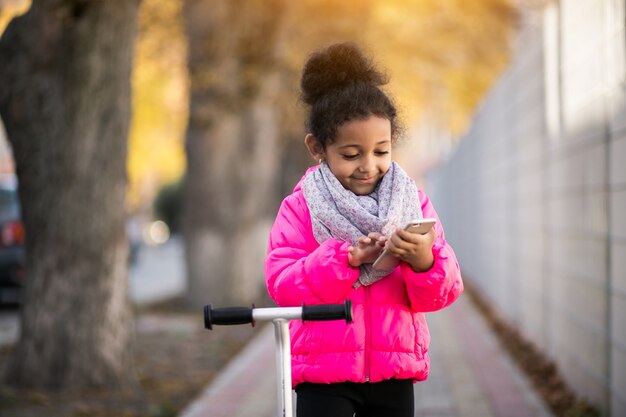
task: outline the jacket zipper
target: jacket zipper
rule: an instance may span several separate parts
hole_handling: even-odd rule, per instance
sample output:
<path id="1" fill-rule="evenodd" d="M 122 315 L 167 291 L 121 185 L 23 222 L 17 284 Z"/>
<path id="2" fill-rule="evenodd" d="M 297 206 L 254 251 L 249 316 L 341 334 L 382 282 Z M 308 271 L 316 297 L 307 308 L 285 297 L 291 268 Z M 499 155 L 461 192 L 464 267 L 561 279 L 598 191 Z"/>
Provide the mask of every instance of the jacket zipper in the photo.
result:
<path id="1" fill-rule="evenodd" d="M 371 334 L 371 318 L 370 295 L 369 286 L 364 286 L 365 294 L 364 316 L 365 320 L 365 378 L 365 382 L 370 382 L 370 374 Z"/>

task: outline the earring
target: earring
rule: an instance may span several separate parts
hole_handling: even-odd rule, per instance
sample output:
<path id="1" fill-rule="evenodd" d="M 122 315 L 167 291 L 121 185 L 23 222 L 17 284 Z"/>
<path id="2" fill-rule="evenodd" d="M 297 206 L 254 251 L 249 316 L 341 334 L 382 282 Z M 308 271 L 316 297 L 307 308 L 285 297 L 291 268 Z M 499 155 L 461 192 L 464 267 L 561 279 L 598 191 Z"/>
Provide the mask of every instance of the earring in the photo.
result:
<path id="1" fill-rule="evenodd" d="M 318 160 L 319 164 L 321 164 L 325 161 L 323 160 L 325 159 L 321 158 Z"/>

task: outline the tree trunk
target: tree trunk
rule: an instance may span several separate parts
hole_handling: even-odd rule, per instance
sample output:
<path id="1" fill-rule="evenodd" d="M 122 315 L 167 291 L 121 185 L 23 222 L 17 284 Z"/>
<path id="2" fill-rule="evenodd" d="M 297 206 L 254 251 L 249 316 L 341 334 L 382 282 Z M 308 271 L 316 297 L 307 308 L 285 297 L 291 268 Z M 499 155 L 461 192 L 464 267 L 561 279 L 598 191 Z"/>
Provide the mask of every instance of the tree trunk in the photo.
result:
<path id="1" fill-rule="evenodd" d="M 186 136 L 187 167 L 183 230 L 186 248 L 188 279 L 188 303 L 193 306 L 200 306 L 210 301 L 221 305 L 252 302 L 264 293 L 263 266 L 269 229 L 275 213 L 277 191 L 276 176 L 280 155 L 277 144 L 279 134 L 276 107 L 273 102 L 279 81 L 274 70 L 275 38 L 284 4 L 282 0 L 267 1 L 257 0 L 219 1 L 197 0 L 185 3 L 185 23 L 189 44 L 189 66 L 191 83 L 189 124 Z"/>
<path id="2" fill-rule="evenodd" d="M 130 115 L 130 79 L 139 0 L 98 1 L 76 0 L 34 0 L 30 11 L 10 24 L 0 43 L 0 110 L 14 153 L 27 242 L 27 279 L 22 315 L 22 330 L 8 375 L 10 383 L 30 387 L 63 388 L 133 383 L 130 346 L 133 324 L 128 294 L 127 243 L 125 235 L 125 205 L 127 138 Z"/>

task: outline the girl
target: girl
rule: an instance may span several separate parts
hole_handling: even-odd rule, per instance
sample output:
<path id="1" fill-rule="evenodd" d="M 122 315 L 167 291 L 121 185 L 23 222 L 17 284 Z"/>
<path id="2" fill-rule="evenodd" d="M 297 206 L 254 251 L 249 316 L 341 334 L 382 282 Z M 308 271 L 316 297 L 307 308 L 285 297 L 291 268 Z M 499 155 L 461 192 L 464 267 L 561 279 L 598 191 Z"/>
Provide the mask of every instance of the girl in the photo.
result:
<path id="1" fill-rule="evenodd" d="M 413 417 L 413 382 L 427 379 L 429 369 L 428 347 L 430 338 L 424 313 L 444 308 L 458 298 L 464 288 L 455 255 L 445 240 L 440 222 L 426 235 L 412 234 L 399 228 L 411 219 L 423 217 L 439 218 L 428 198 L 390 157 L 399 132 L 396 108 L 388 96 L 379 88 L 387 80 L 353 44 L 336 44 L 312 55 L 304 66 L 301 83 L 303 101 L 310 106 L 304 143 L 319 165 L 309 169 L 292 194 L 284 199 L 270 234 L 269 251 L 265 264 L 266 281 L 269 294 L 279 306 L 298 306 L 303 304 L 338 303 L 351 298 L 353 305 L 353 323 L 291 321 L 290 328 L 292 347 L 292 376 L 297 395 L 297 416 L 368 416 Z M 371 265 L 386 246 L 400 263 L 387 271 L 376 271 Z"/>

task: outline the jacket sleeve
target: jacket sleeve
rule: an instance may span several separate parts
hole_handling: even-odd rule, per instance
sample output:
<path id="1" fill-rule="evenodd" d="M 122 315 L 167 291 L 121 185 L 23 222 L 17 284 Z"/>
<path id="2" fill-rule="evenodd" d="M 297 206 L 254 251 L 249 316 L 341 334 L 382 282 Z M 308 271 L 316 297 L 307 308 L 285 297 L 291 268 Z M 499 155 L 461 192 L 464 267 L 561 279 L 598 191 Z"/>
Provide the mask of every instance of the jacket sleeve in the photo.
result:
<path id="1" fill-rule="evenodd" d="M 427 195 L 420 191 L 420 200 L 422 204 L 423 216 L 437 219 L 435 226 L 436 237 L 432 249 L 434 260 L 433 266 L 428 271 L 415 273 L 409 264 L 402 262 L 400 266 L 407 290 L 411 307 L 416 312 L 430 312 L 444 308 L 453 303 L 463 291 L 463 285 L 459 265 L 454 252 L 445 239 L 444 231 L 438 216 Z"/>
<path id="2" fill-rule="evenodd" d="M 285 199 L 280 208 L 270 234 L 268 253 L 265 262 L 266 285 L 270 296 L 280 306 L 298 306 L 302 304 L 342 303 L 350 292 L 359 275 L 359 269 L 350 267 L 348 263 L 348 243 L 330 238 L 319 246 L 312 236 L 309 212 L 303 197 L 293 194 Z"/>

